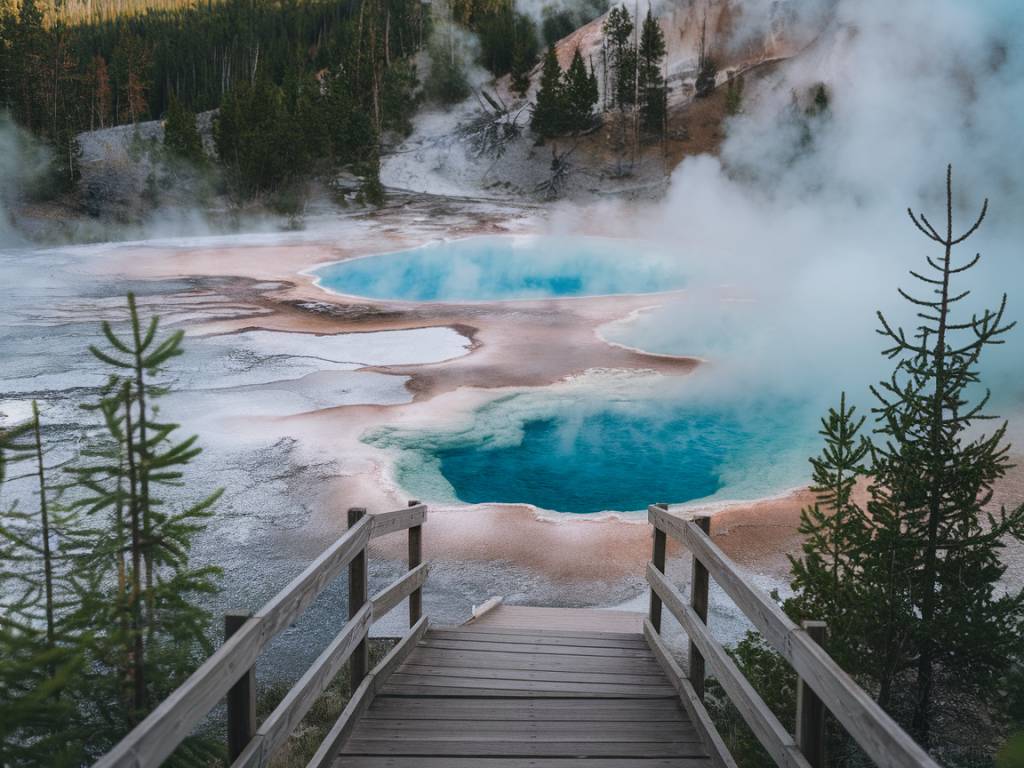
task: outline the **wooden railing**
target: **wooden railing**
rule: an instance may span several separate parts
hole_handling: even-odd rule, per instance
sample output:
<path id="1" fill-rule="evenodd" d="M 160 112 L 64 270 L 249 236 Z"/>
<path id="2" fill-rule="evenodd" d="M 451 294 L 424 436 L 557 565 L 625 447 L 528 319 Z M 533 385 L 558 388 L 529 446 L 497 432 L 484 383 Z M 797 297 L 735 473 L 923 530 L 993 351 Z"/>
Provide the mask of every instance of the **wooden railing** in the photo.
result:
<path id="1" fill-rule="evenodd" d="M 663 605 L 677 619 L 689 638 L 689 676 L 683 692 L 702 700 L 706 665 L 776 764 L 784 768 L 820 768 L 824 763 L 824 709 L 828 709 L 879 768 L 940 768 L 823 649 L 824 625 L 814 621 L 798 627 L 767 594 L 748 584 L 735 565 L 709 538 L 710 518 L 701 516 L 691 521 L 668 514 L 665 504 L 649 506 L 649 520 L 654 527 L 653 557 L 646 570 L 651 589 L 650 616 L 645 621 L 645 635 L 660 657 L 668 653 L 660 634 Z M 800 679 L 796 738 L 789 734 L 706 627 L 709 578 L 713 578 L 777 652 L 793 667 Z M 672 536 L 689 550 L 693 559 L 691 598 L 689 603 L 665 575 L 666 536 Z"/>
<path id="2" fill-rule="evenodd" d="M 406 508 L 368 516 L 365 509 L 353 508 L 348 513 L 349 530 L 254 615 L 232 613 L 225 617 L 225 642 L 192 675 L 96 764 L 96 768 L 152 768 L 161 764 L 222 699 L 227 699 L 228 751 L 232 768 L 264 767 L 348 661 L 353 692 L 349 703 L 308 767 L 327 766 L 358 715 L 369 705 L 384 679 L 399 666 L 427 629 L 427 618 L 421 615 L 421 593 L 429 568 L 422 560 L 422 527 L 427 517 L 427 507 L 414 501 Z M 254 665 L 263 648 L 285 628 L 296 621 L 347 565 L 349 572 L 349 620 L 263 723 L 256 729 Z M 409 530 L 409 569 L 401 578 L 372 596 L 368 596 L 367 545 L 373 538 L 404 530 Z M 367 638 L 370 626 L 404 599 L 409 597 L 410 630 L 373 671 L 368 671 Z"/>

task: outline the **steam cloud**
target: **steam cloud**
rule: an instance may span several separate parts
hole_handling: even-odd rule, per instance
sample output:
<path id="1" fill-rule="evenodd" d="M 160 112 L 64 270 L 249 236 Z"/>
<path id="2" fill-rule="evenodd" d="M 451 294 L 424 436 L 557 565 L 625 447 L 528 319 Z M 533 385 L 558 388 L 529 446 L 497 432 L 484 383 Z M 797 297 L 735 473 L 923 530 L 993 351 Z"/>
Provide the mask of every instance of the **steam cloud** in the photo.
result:
<path id="1" fill-rule="evenodd" d="M 716 390 L 730 383 L 741 391 L 754 384 L 783 392 L 801 392 L 831 404 L 844 387 L 866 404 L 866 386 L 892 367 L 879 356 L 883 343 L 874 333 L 876 308 L 914 328 L 916 320 L 896 294 L 896 285 L 917 289 L 906 270 L 924 268 L 924 254 L 936 251 L 906 219 L 908 205 L 943 224 L 945 164 L 954 164 L 955 223 L 969 227 L 985 196 L 990 198 L 989 215 L 980 232 L 961 249 L 961 258 L 982 251 L 982 263 L 962 280 L 975 293 L 962 312 L 995 305 L 1004 291 L 1010 292 L 1009 318 L 1024 318 L 1024 272 L 1022 268 L 1024 151 L 1019 132 L 1024 118 L 1024 13 L 1014 1 L 962 3 L 951 0 L 840 0 L 814 44 L 746 93 L 743 113 L 731 120 L 720 157 L 702 156 L 686 159 L 673 174 L 668 198 L 659 212 L 634 224 L 670 244 L 692 272 L 688 300 L 640 318 L 631 330 L 614 329 L 621 340 L 649 348 L 711 357 Z M 1017 329 L 1002 347 L 987 353 L 986 382 L 1002 398 L 1001 411 L 1024 410 L 1022 376 L 1024 330 Z M 831 97 L 830 116 L 806 117 L 807 92 L 824 81 Z M 749 1 L 743 8 L 764 10 L 770 3 Z"/>

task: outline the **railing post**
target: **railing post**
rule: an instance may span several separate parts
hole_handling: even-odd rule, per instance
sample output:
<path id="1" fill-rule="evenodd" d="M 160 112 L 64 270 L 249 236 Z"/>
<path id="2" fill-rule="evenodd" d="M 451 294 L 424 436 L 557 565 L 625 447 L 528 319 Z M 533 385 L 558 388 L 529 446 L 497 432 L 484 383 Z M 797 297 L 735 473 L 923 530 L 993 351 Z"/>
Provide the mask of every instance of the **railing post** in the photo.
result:
<path id="1" fill-rule="evenodd" d="M 348 614 L 350 621 L 368 601 L 368 574 L 367 551 L 365 545 L 361 552 L 352 559 L 349 566 L 349 585 Z M 365 636 L 350 656 L 350 684 L 352 692 L 362 682 L 368 672 L 368 646 Z M 348 525 L 351 530 L 366 514 L 366 508 L 353 507 L 348 510 Z"/>
<path id="2" fill-rule="evenodd" d="M 667 538 L 665 533 L 655 525 L 653 531 L 652 565 L 661 572 L 665 573 L 666 549 Z M 651 624 L 656 632 L 661 632 L 662 606 L 662 601 L 651 586 L 650 595 L 650 607 L 649 616 Z M 657 503 L 653 505 L 667 511 L 669 505 L 665 503 Z"/>
<path id="3" fill-rule="evenodd" d="M 233 762 L 244 750 L 255 735 L 256 729 L 256 698 L 255 667 L 250 667 L 229 690 L 226 696 L 227 714 L 227 743 L 229 762 Z M 225 642 L 251 618 L 251 612 L 227 612 L 224 616 L 224 636 Z"/>
<path id="4" fill-rule="evenodd" d="M 691 607 L 703 623 L 707 624 L 708 607 L 709 575 L 705 567 L 694 554 L 692 558 L 691 581 Z M 705 689 L 705 660 L 692 640 L 689 643 L 689 679 L 699 699 L 703 702 Z M 710 516 L 703 515 L 694 518 L 694 522 L 706 535 L 710 535 Z"/>
<path id="5" fill-rule="evenodd" d="M 410 571 L 422 563 L 422 525 L 417 525 L 409 528 L 408 533 L 408 567 Z M 410 627 L 414 626 L 422 614 L 422 586 L 409 595 L 409 621 Z M 408 507 L 412 508 L 420 504 L 419 500 L 408 500 Z"/>
<path id="6" fill-rule="evenodd" d="M 801 751 L 812 768 L 822 768 L 825 764 L 825 706 L 817 695 L 804 681 L 800 680 L 797 694 L 796 739 Z M 826 622 L 805 620 L 801 625 L 812 640 L 819 645 L 824 645 L 826 634 Z"/>

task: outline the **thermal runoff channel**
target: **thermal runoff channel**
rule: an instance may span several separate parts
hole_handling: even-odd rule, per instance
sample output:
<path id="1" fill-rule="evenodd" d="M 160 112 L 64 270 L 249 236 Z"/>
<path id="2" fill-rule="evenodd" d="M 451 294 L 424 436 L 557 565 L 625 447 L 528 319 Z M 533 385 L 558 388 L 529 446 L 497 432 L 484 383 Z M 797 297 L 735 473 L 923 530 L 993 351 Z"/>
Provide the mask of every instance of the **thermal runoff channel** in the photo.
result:
<path id="1" fill-rule="evenodd" d="M 337 262 L 314 271 L 321 287 L 337 293 L 379 299 L 431 302 L 505 300 L 649 293 L 681 288 L 684 282 L 677 261 L 656 246 L 638 241 L 590 237 L 528 236 L 496 236 L 437 242 L 409 250 L 380 254 Z"/>

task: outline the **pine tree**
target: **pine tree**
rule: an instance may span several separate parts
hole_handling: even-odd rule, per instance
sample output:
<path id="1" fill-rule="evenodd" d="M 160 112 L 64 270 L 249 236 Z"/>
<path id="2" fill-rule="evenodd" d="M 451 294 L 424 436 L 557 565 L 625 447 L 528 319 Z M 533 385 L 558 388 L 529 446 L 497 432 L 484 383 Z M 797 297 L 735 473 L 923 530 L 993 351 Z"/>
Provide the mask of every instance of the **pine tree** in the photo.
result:
<path id="1" fill-rule="evenodd" d="M 707 26 L 705 17 L 703 22 L 698 54 L 698 69 L 695 84 L 695 95 L 699 98 L 704 98 L 711 95 L 715 88 L 717 73 L 717 66 L 707 46 Z"/>
<path id="2" fill-rule="evenodd" d="M 798 616 L 826 621 L 831 638 L 829 651 L 848 672 L 857 673 L 871 660 L 864 657 L 864 630 L 874 619 L 875 606 L 867 606 L 861 599 L 864 595 L 863 575 L 865 550 L 871 539 L 871 525 L 863 510 L 854 500 L 853 493 L 858 481 L 864 478 L 871 444 L 860 432 L 865 422 L 865 417 L 856 418 L 856 408 L 847 405 L 845 393 L 841 396 L 838 409 L 831 408 L 821 422 L 825 446 L 820 456 L 810 459 L 813 468 L 811 490 L 817 496 L 814 504 L 802 510 L 798 532 L 805 537 L 802 557 L 790 557 L 794 597 L 786 607 Z"/>
<path id="3" fill-rule="evenodd" d="M 172 92 L 164 124 L 164 145 L 170 152 L 174 156 L 197 165 L 202 164 L 205 159 L 202 142 L 197 126 L 195 114 L 184 107 Z"/>
<path id="4" fill-rule="evenodd" d="M 664 129 L 667 109 L 667 90 L 662 71 L 662 65 L 666 52 L 665 38 L 660 25 L 653 17 L 649 8 L 642 27 L 639 51 L 639 67 L 638 71 L 641 115 L 645 129 L 660 132 Z"/>
<path id="5" fill-rule="evenodd" d="M 917 311 L 920 324 L 911 335 L 879 314 L 880 332 L 890 343 L 883 353 L 897 363 L 891 377 L 874 387 L 877 440 L 856 439 L 862 424 L 842 402 L 824 421 L 826 451 L 814 464 L 819 503 L 802 514 L 801 532 L 808 536 L 802 559 L 793 563 L 794 609 L 803 615 L 826 619 L 832 628 L 833 651 L 850 672 L 869 678 L 883 707 L 892 708 L 909 672 L 915 673 L 912 727 L 919 739 L 928 745 L 937 687 L 946 684 L 985 696 L 1009 659 L 1024 644 L 1024 592 L 1008 593 L 998 586 L 1007 568 L 998 557 L 1008 538 L 1024 539 L 1024 506 L 988 512 L 993 486 L 1009 469 L 1005 422 L 986 436 L 976 429 L 988 419 L 989 392 L 980 389 L 979 360 L 986 347 L 1000 343 L 1014 324 L 1004 321 L 1006 295 L 996 308 L 961 318 L 954 312 L 971 291 L 956 291 L 952 284 L 980 262 L 980 254 L 958 264 L 952 251 L 979 228 L 987 211 L 987 200 L 975 222 L 961 235 L 954 234 L 952 172 L 946 168 L 946 224 L 942 233 L 924 216 L 908 212 L 917 229 L 943 249 L 939 257 L 926 257 L 928 271 L 910 271 L 929 291 L 922 297 L 898 291 Z M 870 478 L 866 512 L 851 501 L 853 482 L 860 475 Z"/>
<path id="6" fill-rule="evenodd" d="M 553 47 L 549 47 L 545 55 L 539 90 L 536 99 L 536 103 L 533 108 L 531 126 L 535 133 L 546 138 L 561 134 L 567 127 L 566 116 L 565 97 L 562 79 L 562 71 Z"/>
<path id="7" fill-rule="evenodd" d="M 587 70 L 580 53 L 578 47 L 569 68 L 564 74 L 563 83 L 565 118 L 565 123 L 567 130 L 582 131 L 591 127 L 593 123 L 593 109 L 597 102 L 597 94 L 594 88 L 595 83 L 591 74 Z"/>
<path id="8" fill-rule="evenodd" d="M 734 115 L 739 113 L 742 105 L 743 92 L 745 83 L 743 74 L 737 74 L 728 78 L 726 85 L 726 110 L 729 115 Z"/>
<path id="9" fill-rule="evenodd" d="M 536 56 L 530 57 L 528 53 L 525 41 L 518 37 L 514 45 L 511 67 L 511 85 L 514 92 L 525 97 L 530 85 L 530 76 Z"/>
<path id="10" fill-rule="evenodd" d="M 33 401 L 31 421 L 0 432 L 0 492 L 10 477 L 9 468 L 16 467 L 23 472 L 19 479 L 36 484 L 37 500 L 34 511 L 0 501 L 0 668 L 0 766 L 73 765 L 80 763 L 81 747 L 73 706 L 63 693 L 82 663 L 77 640 L 66 625 L 69 594 L 67 556 L 61 538 L 69 533 L 71 518 L 55 504 L 42 442 L 38 407 Z"/>
<path id="11" fill-rule="evenodd" d="M 160 489 L 182 487 L 183 471 L 200 452 L 194 436 L 178 442 L 172 437 L 177 425 L 160 421 L 155 401 L 168 391 L 153 380 L 170 360 L 182 354 L 182 331 L 159 338 L 157 318 L 142 324 L 133 295 L 128 296 L 129 332 L 127 338 L 117 335 L 108 322 L 102 325 L 108 348 L 90 347 L 94 357 L 116 369 L 100 398 L 90 409 L 102 415 L 107 437 L 84 452 L 82 464 L 74 469 L 81 492 L 74 505 L 92 520 L 89 551 L 78 559 L 79 607 L 75 619 L 89 634 L 89 679 L 82 692 L 91 699 L 103 701 L 102 712 L 109 729 L 92 740 L 93 749 L 102 750 L 142 717 L 191 673 L 203 652 L 209 652 L 208 614 L 193 602 L 197 596 L 214 592 L 217 568 L 190 565 L 189 553 L 193 539 L 203 529 L 220 491 L 197 501 L 175 505 L 158 495 Z M 206 746 L 194 743 L 185 749 L 189 755 L 205 753 Z"/>
<path id="12" fill-rule="evenodd" d="M 609 44 L 612 74 L 612 81 L 610 91 L 612 95 L 612 105 L 622 109 L 633 104 L 635 100 L 635 85 L 637 53 L 632 41 L 634 25 L 631 17 L 625 6 L 616 6 L 610 10 L 603 26 L 603 32 Z"/>
<path id="13" fill-rule="evenodd" d="M 994 417 L 986 413 L 990 393 L 977 394 L 980 385 L 979 360 L 986 347 L 1000 343 L 1015 323 L 1005 322 L 1006 294 L 996 308 L 958 318 L 954 312 L 971 291 L 954 289 L 953 283 L 979 263 L 980 254 L 957 264 L 952 251 L 978 230 L 987 212 L 987 199 L 974 223 L 959 236 L 953 230 L 952 167 L 946 173 L 946 223 L 941 233 L 925 216 L 907 211 L 916 228 L 941 249 L 941 256 L 925 258 L 930 272 L 910 272 L 929 291 L 921 297 L 900 289 L 900 295 L 917 310 L 920 324 L 911 336 L 879 314 L 880 332 L 890 343 L 884 354 L 897 362 L 892 376 L 872 389 L 879 402 L 876 411 L 883 441 L 873 454 L 875 484 L 870 514 L 898 543 L 898 556 L 905 565 L 917 659 L 913 730 L 925 745 L 929 742 L 937 666 L 983 687 L 1000 671 L 1010 653 L 1024 642 L 1024 591 L 1009 595 L 996 588 L 1007 567 L 998 558 L 1006 537 L 1024 539 L 1024 505 L 992 514 L 985 511 L 993 496 L 992 487 L 1009 469 L 1005 422 L 988 435 L 974 435 L 970 428 Z"/>

